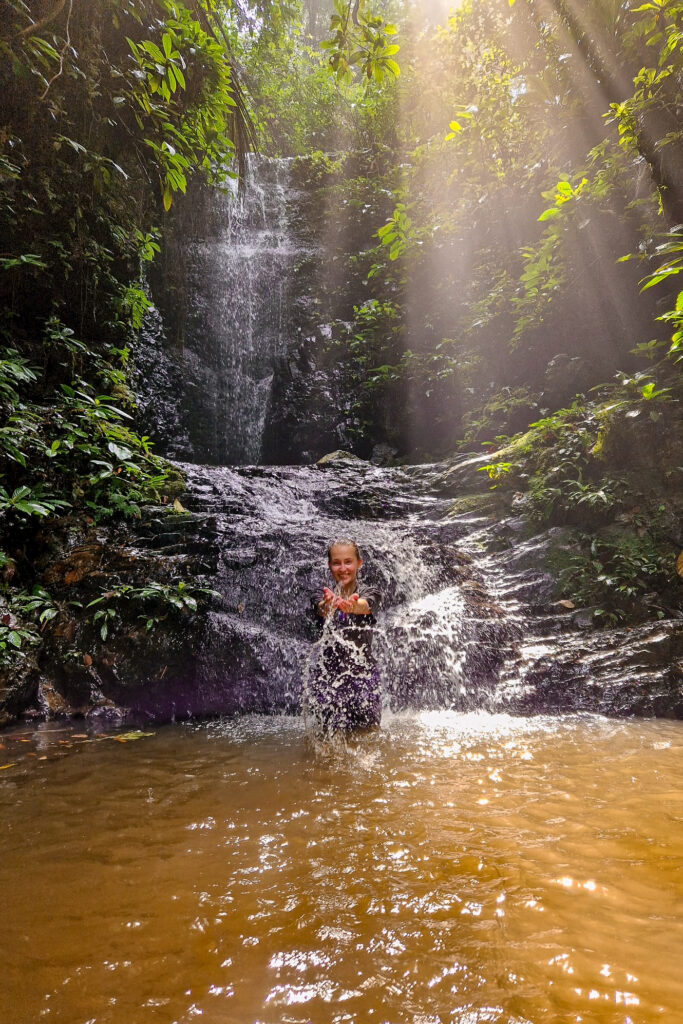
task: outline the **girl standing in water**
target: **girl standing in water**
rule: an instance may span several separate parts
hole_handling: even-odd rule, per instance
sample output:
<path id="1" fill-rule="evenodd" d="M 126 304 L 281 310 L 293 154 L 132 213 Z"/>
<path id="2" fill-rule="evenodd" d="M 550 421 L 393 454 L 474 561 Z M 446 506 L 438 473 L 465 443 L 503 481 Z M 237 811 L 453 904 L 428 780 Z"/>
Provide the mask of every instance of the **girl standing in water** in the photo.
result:
<path id="1" fill-rule="evenodd" d="M 378 725 L 381 717 L 381 692 L 378 672 L 371 653 L 372 631 L 381 596 L 379 591 L 360 582 L 357 577 L 363 563 L 358 545 L 353 540 L 341 539 L 333 542 L 328 549 L 328 565 L 335 583 L 334 589 L 324 587 L 322 599 L 314 600 L 315 615 L 322 626 L 322 650 L 317 669 L 308 687 L 309 706 L 324 733 L 348 732 Z"/>

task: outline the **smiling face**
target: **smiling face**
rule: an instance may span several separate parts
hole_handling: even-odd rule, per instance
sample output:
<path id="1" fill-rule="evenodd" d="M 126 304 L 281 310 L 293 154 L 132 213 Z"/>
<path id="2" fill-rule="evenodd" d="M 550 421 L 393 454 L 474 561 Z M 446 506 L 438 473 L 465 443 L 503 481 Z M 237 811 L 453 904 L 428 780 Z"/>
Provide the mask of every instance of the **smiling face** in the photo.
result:
<path id="1" fill-rule="evenodd" d="M 362 564 L 362 560 L 357 556 L 355 546 L 351 544 L 334 544 L 331 548 L 329 554 L 329 567 L 336 582 L 344 589 L 354 586 L 356 576 Z"/>

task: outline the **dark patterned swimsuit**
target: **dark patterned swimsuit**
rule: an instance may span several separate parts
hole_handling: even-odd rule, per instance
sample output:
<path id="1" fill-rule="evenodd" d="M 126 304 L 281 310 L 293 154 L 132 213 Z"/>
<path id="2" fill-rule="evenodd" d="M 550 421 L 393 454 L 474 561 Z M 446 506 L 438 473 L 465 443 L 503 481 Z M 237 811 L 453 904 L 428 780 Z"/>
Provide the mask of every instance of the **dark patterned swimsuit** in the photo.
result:
<path id="1" fill-rule="evenodd" d="M 346 732 L 378 725 L 381 717 L 381 690 L 379 676 L 371 651 L 373 625 L 381 597 L 379 590 L 359 583 L 356 588 L 359 597 L 366 600 L 370 609 L 370 615 L 347 614 L 335 609 L 331 620 L 327 622 L 314 613 L 322 629 L 322 651 L 315 670 L 309 683 L 309 708 L 325 733 Z"/>

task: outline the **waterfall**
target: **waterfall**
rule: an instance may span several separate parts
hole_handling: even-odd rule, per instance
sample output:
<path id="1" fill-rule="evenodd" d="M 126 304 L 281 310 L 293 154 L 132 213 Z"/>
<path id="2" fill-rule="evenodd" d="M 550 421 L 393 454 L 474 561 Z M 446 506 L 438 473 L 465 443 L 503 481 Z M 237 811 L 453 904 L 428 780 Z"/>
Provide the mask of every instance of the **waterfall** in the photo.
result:
<path id="1" fill-rule="evenodd" d="M 186 659 L 171 655 L 179 667 L 138 695 L 126 695 L 126 704 L 156 718 L 242 711 L 298 711 L 305 670 L 317 632 L 309 614 L 311 601 L 329 581 L 326 547 L 335 537 L 352 535 L 364 554 L 363 580 L 382 591 L 382 606 L 373 644 L 387 698 L 394 709 L 447 707 L 465 709 L 482 705 L 483 692 L 492 681 L 509 633 L 505 622 L 494 618 L 485 598 L 460 587 L 477 574 L 453 547 L 468 529 L 443 517 L 450 499 L 439 500 L 430 492 L 430 482 L 402 470 L 373 467 L 359 460 L 340 460 L 332 467 L 221 467 L 181 465 L 190 485 L 182 501 L 193 517 L 178 521 L 184 552 L 198 549 L 210 566 L 204 582 L 216 593 L 211 608 L 192 631 L 193 656 Z M 149 533 L 148 546 L 179 558 L 175 536 L 161 525 Z"/>
<path id="2" fill-rule="evenodd" d="M 275 367 L 285 357 L 291 335 L 291 288 L 294 271 L 302 251 L 289 226 L 289 207 L 297 195 L 290 183 L 291 160 L 251 157 L 247 187 L 217 199 L 209 217 L 199 218 L 201 231 L 183 243 L 186 263 L 185 305 L 178 313 L 177 335 L 182 339 L 182 421 L 191 443 L 187 453 L 198 462 L 237 465 L 260 463 L 262 456 L 262 438 Z"/>
<path id="3" fill-rule="evenodd" d="M 247 711 L 296 711 L 315 633 L 306 614 L 311 598 L 329 581 L 324 555 L 329 541 L 340 535 L 358 540 L 366 556 L 363 574 L 384 593 L 373 645 L 390 708 L 506 709 L 526 714 L 547 708 L 649 713 L 678 701 L 678 679 L 666 665 L 652 672 L 649 643 L 669 644 L 671 635 L 661 625 L 652 637 L 645 626 L 636 644 L 620 641 L 625 657 L 606 657 L 600 635 L 590 645 L 576 622 L 554 600 L 553 580 L 544 569 L 547 540 L 525 540 L 525 523 L 514 518 L 497 525 L 484 515 L 451 512 L 452 497 L 474 484 L 456 463 L 384 468 L 350 457 L 315 464 L 310 434 L 344 445 L 344 433 L 323 433 L 334 421 L 330 409 L 345 387 L 321 356 L 296 360 L 307 331 L 321 331 L 335 299 L 329 291 L 320 307 L 310 300 L 320 253 L 304 191 L 293 188 L 291 161 L 254 159 L 245 195 L 236 193 L 199 215 L 183 246 L 186 301 L 181 306 L 182 359 L 167 359 L 160 314 L 152 315 L 137 367 L 143 417 L 159 425 L 160 451 L 179 459 L 188 484 L 181 518 L 153 509 L 140 525 L 138 544 L 143 558 L 165 559 L 170 579 L 191 577 L 214 592 L 211 606 L 183 637 L 168 636 L 147 667 L 126 654 L 111 672 L 110 689 L 124 706 L 153 718 Z M 299 389 L 296 405 L 281 387 L 286 377 Z M 275 434 L 288 443 L 277 449 Z"/>

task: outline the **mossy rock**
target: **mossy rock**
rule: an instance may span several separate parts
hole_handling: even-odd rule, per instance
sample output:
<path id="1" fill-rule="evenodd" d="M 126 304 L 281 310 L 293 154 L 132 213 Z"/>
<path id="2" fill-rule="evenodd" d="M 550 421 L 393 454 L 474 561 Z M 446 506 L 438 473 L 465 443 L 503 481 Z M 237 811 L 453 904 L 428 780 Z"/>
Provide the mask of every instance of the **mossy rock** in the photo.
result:
<path id="1" fill-rule="evenodd" d="M 492 515 L 501 511 L 505 504 L 503 496 L 499 491 L 489 491 L 482 493 L 468 494 L 457 497 L 450 507 L 447 514 L 449 518 L 464 515 Z"/>
<path id="2" fill-rule="evenodd" d="M 162 487 L 162 495 L 171 500 L 175 499 L 186 492 L 187 488 L 186 480 L 182 473 L 175 467 L 171 466 L 168 470 L 168 475 Z"/>
<path id="3" fill-rule="evenodd" d="M 347 462 L 361 463 L 364 461 L 354 454 L 344 450 L 337 450 L 321 457 L 316 464 L 319 466 L 325 466 L 332 463 Z"/>

